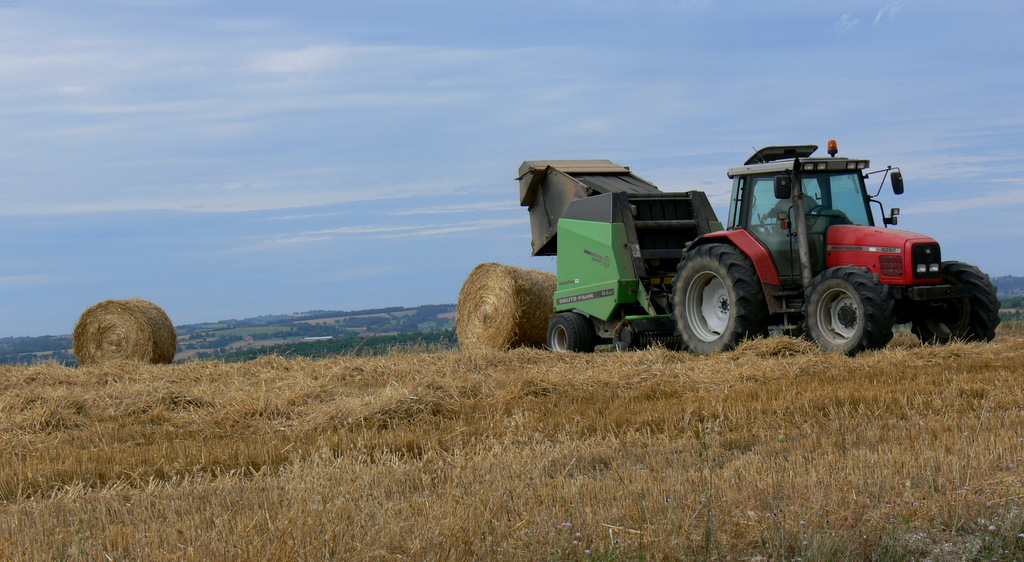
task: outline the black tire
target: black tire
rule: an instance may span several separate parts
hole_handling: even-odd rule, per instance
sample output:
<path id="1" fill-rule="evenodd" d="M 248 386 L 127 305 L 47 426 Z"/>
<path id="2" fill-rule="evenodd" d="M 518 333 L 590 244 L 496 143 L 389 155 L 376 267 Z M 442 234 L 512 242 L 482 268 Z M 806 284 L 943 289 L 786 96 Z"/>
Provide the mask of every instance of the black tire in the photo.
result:
<path id="1" fill-rule="evenodd" d="M 1000 303 L 996 288 L 988 276 L 975 266 L 956 261 L 942 262 L 942 283 L 951 285 L 971 287 L 971 296 L 966 299 L 959 299 L 946 302 L 930 307 L 919 317 L 912 319 L 912 330 L 924 343 L 947 343 L 953 339 L 968 341 L 991 341 L 995 336 L 996 329 L 1000 321 L 999 314 Z"/>
<path id="2" fill-rule="evenodd" d="M 688 252 L 679 264 L 673 288 L 673 317 L 685 348 L 704 354 L 733 349 L 744 338 L 767 334 L 768 310 L 760 279 L 750 259 L 737 248 L 724 244 L 707 244 Z"/>
<path id="3" fill-rule="evenodd" d="M 572 312 L 564 312 L 556 314 L 549 323 L 548 332 L 548 347 L 554 351 L 589 352 L 594 351 L 596 340 L 596 331 L 590 319 L 578 313 Z"/>
<path id="4" fill-rule="evenodd" d="M 803 311 L 805 328 L 810 337 L 825 350 L 842 352 L 852 356 L 866 349 L 878 349 L 883 347 L 893 338 L 894 302 L 887 285 L 881 283 L 877 275 L 863 268 L 848 266 L 828 268 L 816 277 L 806 292 Z"/>

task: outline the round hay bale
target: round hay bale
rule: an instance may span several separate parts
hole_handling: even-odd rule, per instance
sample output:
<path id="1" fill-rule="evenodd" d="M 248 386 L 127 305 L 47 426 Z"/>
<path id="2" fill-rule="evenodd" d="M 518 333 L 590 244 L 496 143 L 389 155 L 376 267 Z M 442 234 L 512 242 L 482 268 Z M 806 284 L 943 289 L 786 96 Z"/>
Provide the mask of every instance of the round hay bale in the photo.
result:
<path id="1" fill-rule="evenodd" d="M 73 349 L 79 363 L 83 365 L 122 360 L 149 363 L 172 363 L 177 345 L 176 331 L 165 311 L 151 302 L 141 299 L 133 298 L 124 300 L 106 300 L 87 309 L 78 320 L 73 333 Z"/>
<path id="2" fill-rule="evenodd" d="M 479 265 L 470 273 L 459 294 L 456 311 L 456 332 L 460 347 L 466 351 L 502 351 L 521 346 L 541 347 L 546 345 L 548 324 L 554 313 L 553 297 L 557 284 L 557 276 L 551 273 L 508 266 L 496 263 L 484 263 Z"/>

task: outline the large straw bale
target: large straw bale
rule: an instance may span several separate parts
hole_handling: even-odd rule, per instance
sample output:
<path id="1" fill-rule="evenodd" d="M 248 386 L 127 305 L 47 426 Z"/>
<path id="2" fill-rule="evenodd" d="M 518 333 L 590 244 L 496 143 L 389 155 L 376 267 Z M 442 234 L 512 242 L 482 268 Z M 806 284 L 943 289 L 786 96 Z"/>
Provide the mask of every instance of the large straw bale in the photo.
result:
<path id="1" fill-rule="evenodd" d="M 530 270 L 494 263 L 482 263 L 472 271 L 463 285 L 458 300 L 456 313 L 456 331 L 460 347 L 466 351 L 501 351 L 524 346 L 540 347 L 546 345 L 548 324 L 554 314 L 553 297 L 557 284 L 557 277 L 552 273 L 535 270 Z"/>
<path id="2" fill-rule="evenodd" d="M 106 300 L 87 309 L 78 320 L 73 333 L 73 349 L 80 365 L 85 365 L 113 361 L 133 361 L 145 363 L 172 363 L 177 345 L 177 336 L 174 326 L 165 311 L 153 303 L 139 298 L 123 300 Z"/>

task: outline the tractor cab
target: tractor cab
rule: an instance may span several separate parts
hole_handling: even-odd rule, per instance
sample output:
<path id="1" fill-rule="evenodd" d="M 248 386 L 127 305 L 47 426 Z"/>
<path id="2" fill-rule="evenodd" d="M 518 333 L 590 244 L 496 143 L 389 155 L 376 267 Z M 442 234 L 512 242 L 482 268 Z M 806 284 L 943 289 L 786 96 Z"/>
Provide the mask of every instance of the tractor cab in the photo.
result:
<path id="1" fill-rule="evenodd" d="M 868 193 L 865 170 L 870 165 L 868 160 L 837 157 L 835 141 L 830 141 L 829 157 L 812 157 L 817 145 L 767 147 L 759 150 L 742 165 L 730 169 L 727 174 L 733 181 L 727 229 L 746 229 L 768 252 L 782 286 L 801 285 L 800 230 L 806 230 L 807 260 L 811 277 L 827 268 L 826 257 L 830 247 L 828 233 L 832 226 L 842 225 L 876 227 L 870 204 L 882 205 Z M 891 175 L 894 192 L 902 193 L 902 177 L 897 169 Z M 882 217 L 885 225 L 896 224 L 899 209 L 893 209 L 891 217 Z M 803 220 L 796 220 L 802 214 Z"/>

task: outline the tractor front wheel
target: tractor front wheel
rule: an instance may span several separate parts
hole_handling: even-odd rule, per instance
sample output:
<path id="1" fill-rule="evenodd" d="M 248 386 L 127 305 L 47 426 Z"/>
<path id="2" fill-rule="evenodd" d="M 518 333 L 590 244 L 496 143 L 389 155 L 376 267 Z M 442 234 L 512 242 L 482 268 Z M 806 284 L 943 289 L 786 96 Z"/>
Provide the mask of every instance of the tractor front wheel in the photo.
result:
<path id="1" fill-rule="evenodd" d="M 754 337 L 766 334 L 768 313 L 762 286 L 755 268 L 748 257 L 735 247 L 723 244 L 708 244 L 689 251 L 679 265 L 673 291 L 673 316 L 685 347 L 701 354 L 733 349 L 743 337 Z"/>
<path id="2" fill-rule="evenodd" d="M 878 349 L 884 347 L 893 337 L 894 303 L 887 286 L 879 281 L 878 276 L 863 268 L 846 266 L 827 269 L 815 278 L 806 293 L 804 308 L 805 327 L 810 336 L 825 350 L 842 352 L 852 356 L 866 349 Z"/>
<path id="3" fill-rule="evenodd" d="M 549 323 L 548 334 L 548 346 L 554 351 L 589 352 L 594 351 L 596 340 L 596 331 L 590 319 L 581 314 L 574 312 L 564 312 L 556 314 Z"/>
<path id="4" fill-rule="evenodd" d="M 953 339 L 961 339 L 967 341 L 991 341 L 995 336 L 996 328 L 1000 322 L 999 313 L 1000 304 L 995 286 L 991 282 L 988 276 L 975 266 L 955 261 L 942 263 L 942 283 L 958 286 L 967 286 L 971 288 L 971 294 L 969 298 L 952 300 L 933 305 L 922 315 L 912 321 L 912 331 L 924 342 L 947 343 Z"/>

